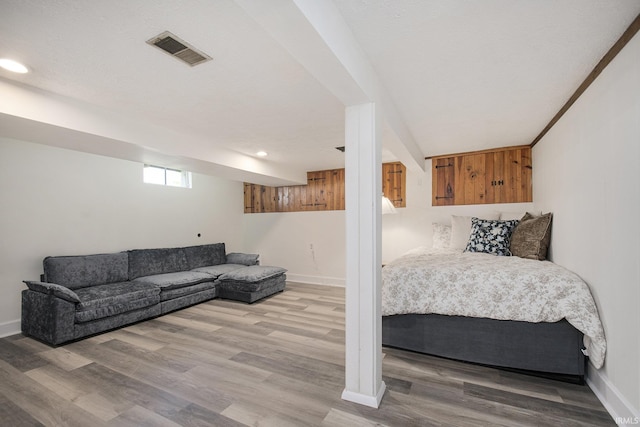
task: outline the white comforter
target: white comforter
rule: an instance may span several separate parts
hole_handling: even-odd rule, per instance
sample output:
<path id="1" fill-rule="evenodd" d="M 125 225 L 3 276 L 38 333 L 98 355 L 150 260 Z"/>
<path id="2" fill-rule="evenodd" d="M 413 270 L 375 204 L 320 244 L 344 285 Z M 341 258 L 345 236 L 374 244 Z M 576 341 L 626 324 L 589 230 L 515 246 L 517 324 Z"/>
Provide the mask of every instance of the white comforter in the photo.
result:
<path id="1" fill-rule="evenodd" d="M 435 313 L 439 314 L 534 322 L 555 322 L 564 318 L 584 335 L 584 343 L 591 361 L 596 368 L 600 368 L 604 362 L 606 343 L 603 330 L 594 301 L 587 284 L 575 274 L 564 268 L 551 262 L 478 253 L 467 253 L 449 249 L 435 249 L 420 247 L 409 252 L 385 266 L 382 271 L 382 315 L 389 315 L 414 313 L 423 314 Z"/>

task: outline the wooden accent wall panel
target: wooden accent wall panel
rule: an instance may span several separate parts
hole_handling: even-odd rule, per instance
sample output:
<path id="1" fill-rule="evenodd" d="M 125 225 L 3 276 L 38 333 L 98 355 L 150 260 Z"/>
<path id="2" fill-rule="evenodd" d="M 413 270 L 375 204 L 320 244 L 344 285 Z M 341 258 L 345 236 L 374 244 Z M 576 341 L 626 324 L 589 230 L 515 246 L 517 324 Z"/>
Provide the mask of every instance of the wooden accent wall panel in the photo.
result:
<path id="1" fill-rule="evenodd" d="M 341 210 L 345 210 L 345 169 L 338 169 L 307 172 L 307 185 L 276 187 L 268 187 L 244 182 L 244 213 L 287 212 Z M 398 207 L 406 207 L 406 167 L 399 162 L 383 164 L 383 193 Z"/>
<path id="2" fill-rule="evenodd" d="M 437 157 L 432 158 L 432 206 L 503 203 L 532 202 L 532 171 L 531 150 L 529 146 L 521 146 L 499 149 Z"/>
<path id="3" fill-rule="evenodd" d="M 382 186 L 383 194 L 393 203 L 395 207 L 406 207 L 406 167 L 400 162 L 392 162 L 382 164 L 382 177 L 383 181 Z"/>

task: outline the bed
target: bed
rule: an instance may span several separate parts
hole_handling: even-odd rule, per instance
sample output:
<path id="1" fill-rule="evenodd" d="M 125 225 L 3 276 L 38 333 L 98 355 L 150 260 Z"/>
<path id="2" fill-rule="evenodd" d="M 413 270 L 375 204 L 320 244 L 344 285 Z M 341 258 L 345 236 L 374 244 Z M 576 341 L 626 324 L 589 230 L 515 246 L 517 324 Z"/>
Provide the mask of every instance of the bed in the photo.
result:
<path id="1" fill-rule="evenodd" d="M 385 266 L 382 271 L 382 345 L 460 360 L 503 368 L 515 369 L 575 382 L 583 382 L 587 356 L 595 368 L 600 368 L 604 362 L 606 342 L 596 306 L 587 284 L 571 271 L 549 261 L 466 251 L 459 248 L 433 248 L 421 247 L 410 251 Z"/>

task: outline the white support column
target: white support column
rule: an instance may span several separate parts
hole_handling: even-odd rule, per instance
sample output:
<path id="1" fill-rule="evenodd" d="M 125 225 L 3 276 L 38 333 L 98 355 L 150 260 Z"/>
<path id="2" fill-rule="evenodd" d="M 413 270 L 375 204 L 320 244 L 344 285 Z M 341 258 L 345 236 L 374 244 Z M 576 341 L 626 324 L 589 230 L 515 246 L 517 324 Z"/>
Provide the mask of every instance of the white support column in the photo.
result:
<path id="1" fill-rule="evenodd" d="M 346 274 L 346 346 L 345 389 L 342 394 L 342 399 L 377 408 L 384 394 L 385 386 L 382 377 L 380 277 L 381 273 L 381 164 L 380 115 L 374 102 L 346 107 L 345 155 L 346 159 L 346 255 L 347 259 Z"/>

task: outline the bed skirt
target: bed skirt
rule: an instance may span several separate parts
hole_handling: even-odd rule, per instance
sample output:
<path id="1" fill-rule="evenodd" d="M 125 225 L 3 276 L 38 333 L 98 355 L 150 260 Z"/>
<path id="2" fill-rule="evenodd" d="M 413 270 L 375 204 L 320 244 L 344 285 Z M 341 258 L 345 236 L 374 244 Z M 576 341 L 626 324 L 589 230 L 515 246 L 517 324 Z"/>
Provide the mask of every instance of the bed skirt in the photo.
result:
<path id="1" fill-rule="evenodd" d="M 453 359 L 497 367 L 525 371 L 566 381 L 584 383 L 586 358 L 582 352 L 583 344 L 583 335 L 565 320 L 553 323 L 533 323 L 518 321 L 504 321 L 482 318 L 475 318 L 429 314 L 408 314 L 404 315 L 382 316 L 382 345 Z"/>

